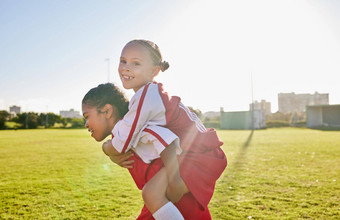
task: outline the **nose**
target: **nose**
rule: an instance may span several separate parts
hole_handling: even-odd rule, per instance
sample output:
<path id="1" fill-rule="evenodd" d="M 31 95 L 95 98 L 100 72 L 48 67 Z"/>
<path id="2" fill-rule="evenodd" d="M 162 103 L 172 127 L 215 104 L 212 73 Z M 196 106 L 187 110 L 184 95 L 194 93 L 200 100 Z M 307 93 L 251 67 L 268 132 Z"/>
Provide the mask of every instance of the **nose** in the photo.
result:
<path id="1" fill-rule="evenodd" d="M 122 64 L 121 63 L 120 68 L 124 71 L 130 71 L 130 66 L 126 63 Z"/>
<path id="2" fill-rule="evenodd" d="M 85 124 L 85 128 L 88 128 L 88 121 L 86 121 Z"/>

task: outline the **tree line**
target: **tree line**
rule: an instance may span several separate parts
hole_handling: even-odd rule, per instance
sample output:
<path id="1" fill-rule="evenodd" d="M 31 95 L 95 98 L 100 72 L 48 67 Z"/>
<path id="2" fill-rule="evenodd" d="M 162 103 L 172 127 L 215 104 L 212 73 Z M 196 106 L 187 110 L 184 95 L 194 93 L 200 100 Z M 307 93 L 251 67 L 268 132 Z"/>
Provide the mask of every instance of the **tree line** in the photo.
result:
<path id="1" fill-rule="evenodd" d="M 25 129 L 48 128 L 79 128 L 84 127 L 86 121 L 82 118 L 64 118 L 59 115 L 52 113 L 41 113 L 39 114 L 34 112 L 22 113 L 18 114 L 12 118 L 9 112 L 2 110 L 0 113 L 0 129 Z"/>
<path id="2" fill-rule="evenodd" d="M 9 129 L 25 129 L 48 128 L 83 128 L 85 125 L 85 119 L 81 118 L 64 118 L 59 115 L 52 113 L 41 113 L 39 114 L 34 112 L 20 113 L 15 116 L 16 117 L 11 118 L 11 114 L 4 110 L 0 110 L 0 130 Z M 189 107 L 190 110 L 196 113 L 198 117 L 202 118 L 202 113 L 200 110 Z"/>
<path id="3" fill-rule="evenodd" d="M 24 129 L 47 128 L 82 128 L 85 124 L 85 120 L 82 118 L 63 118 L 59 115 L 52 113 L 40 113 L 40 114 L 32 112 L 17 114 L 17 116 L 13 118 L 10 117 L 10 113 L 6 111 L 0 111 L 0 129 Z M 277 112 L 266 116 L 266 128 L 275 127 L 284 127 L 291 126 L 304 127 L 306 123 L 306 113 L 283 113 Z M 205 118 L 200 110 L 189 107 L 190 110 L 196 113 L 206 127 L 220 128 L 220 116 L 212 118 Z"/>

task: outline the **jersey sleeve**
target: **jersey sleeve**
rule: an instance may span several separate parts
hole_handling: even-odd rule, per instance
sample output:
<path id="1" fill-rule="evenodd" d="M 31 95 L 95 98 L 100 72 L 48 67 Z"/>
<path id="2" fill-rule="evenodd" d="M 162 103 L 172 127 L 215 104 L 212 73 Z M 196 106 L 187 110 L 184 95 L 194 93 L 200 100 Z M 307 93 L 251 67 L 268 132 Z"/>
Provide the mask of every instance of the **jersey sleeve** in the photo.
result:
<path id="1" fill-rule="evenodd" d="M 159 156 L 164 149 L 174 141 L 178 141 L 176 152 L 178 155 L 182 153 L 182 150 L 179 145 L 179 140 L 178 136 L 168 129 L 160 126 L 148 126 L 143 130 L 142 138 L 141 136 L 140 142 L 145 144 L 152 143 L 154 148 L 157 152 Z M 137 148 L 135 149 L 138 149 L 138 145 Z"/>
<path id="2" fill-rule="evenodd" d="M 159 125 L 161 126 L 166 124 L 165 107 L 163 103 L 162 99 L 159 93 L 158 84 L 153 83 L 149 83 L 143 88 L 138 91 L 131 100 L 129 106 L 129 110 L 122 120 L 119 121 L 115 126 L 113 130 L 113 135 L 112 144 L 118 152 L 124 153 L 132 147 L 136 147 L 142 132 L 147 126 L 154 125 Z"/>

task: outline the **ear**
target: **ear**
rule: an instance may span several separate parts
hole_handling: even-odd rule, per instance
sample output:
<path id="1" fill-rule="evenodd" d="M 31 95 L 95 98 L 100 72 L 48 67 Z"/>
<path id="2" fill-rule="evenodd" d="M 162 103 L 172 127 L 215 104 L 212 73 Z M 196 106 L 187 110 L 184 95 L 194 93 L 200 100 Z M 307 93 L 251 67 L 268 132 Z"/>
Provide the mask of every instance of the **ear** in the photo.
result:
<path id="1" fill-rule="evenodd" d="M 105 117 L 108 119 L 111 118 L 114 114 L 115 113 L 115 109 L 112 105 L 108 104 L 106 104 L 101 110 L 104 115 L 105 113 Z"/>
<path id="2" fill-rule="evenodd" d="M 153 71 L 153 75 L 152 73 L 153 77 L 156 77 L 159 73 L 161 69 L 161 67 L 159 66 L 155 66 Z"/>

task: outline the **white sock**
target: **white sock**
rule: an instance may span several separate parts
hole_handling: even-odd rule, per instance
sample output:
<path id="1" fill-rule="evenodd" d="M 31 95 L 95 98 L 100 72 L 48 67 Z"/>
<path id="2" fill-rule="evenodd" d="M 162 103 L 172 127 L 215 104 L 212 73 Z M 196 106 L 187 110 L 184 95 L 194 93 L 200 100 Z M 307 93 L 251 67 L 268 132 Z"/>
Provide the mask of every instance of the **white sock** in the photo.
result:
<path id="1" fill-rule="evenodd" d="M 172 202 L 168 202 L 154 213 L 153 216 L 156 220 L 184 220 L 183 216 L 182 215 L 177 208 Z"/>

